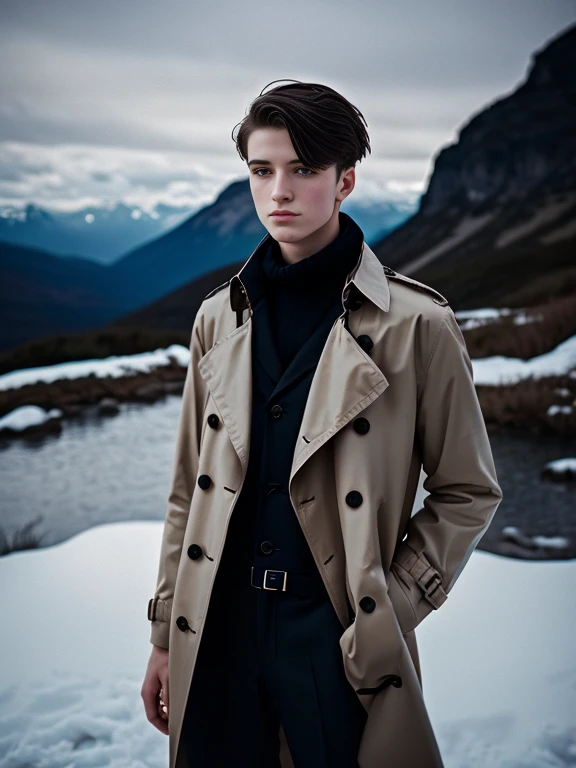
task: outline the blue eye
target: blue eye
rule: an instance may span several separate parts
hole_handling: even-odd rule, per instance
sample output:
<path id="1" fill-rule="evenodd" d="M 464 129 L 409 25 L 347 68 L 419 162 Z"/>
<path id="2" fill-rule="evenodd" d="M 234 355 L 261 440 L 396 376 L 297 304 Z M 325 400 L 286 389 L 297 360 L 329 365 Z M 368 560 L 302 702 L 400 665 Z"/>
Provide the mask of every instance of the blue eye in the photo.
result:
<path id="1" fill-rule="evenodd" d="M 256 168 L 252 173 L 257 176 L 261 177 L 268 174 L 269 169 L 265 168 Z M 305 176 L 314 175 L 316 172 L 310 169 L 303 167 L 297 167 L 296 172 L 300 171 L 304 171 L 306 173 L 298 174 Z M 260 173 L 263 171 L 265 173 Z"/>

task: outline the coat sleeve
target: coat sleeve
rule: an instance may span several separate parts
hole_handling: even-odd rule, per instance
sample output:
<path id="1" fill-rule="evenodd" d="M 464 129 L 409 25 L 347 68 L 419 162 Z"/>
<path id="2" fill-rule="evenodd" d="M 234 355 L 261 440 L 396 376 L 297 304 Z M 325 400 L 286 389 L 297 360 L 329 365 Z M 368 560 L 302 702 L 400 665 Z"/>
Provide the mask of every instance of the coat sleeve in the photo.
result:
<path id="1" fill-rule="evenodd" d="M 390 598 L 398 607 L 399 622 L 404 633 L 413 629 L 433 610 L 443 603 L 490 523 L 502 498 L 485 425 L 473 379 L 473 369 L 464 338 L 451 308 L 445 305 L 443 318 L 433 340 L 423 384 L 419 391 L 416 428 L 426 478 L 423 485 L 428 494 L 419 510 L 409 519 L 405 537 L 397 546 L 390 569 L 396 578 L 390 585 Z"/>
<path id="2" fill-rule="evenodd" d="M 190 358 L 186 375 L 178 424 L 172 474 L 162 539 L 156 589 L 153 597 L 148 601 L 148 618 L 151 622 L 150 642 L 165 649 L 169 648 L 169 630 L 175 584 L 192 497 L 195 488 L 198 470 L 202 423 L 206 394 L 205 384 L 198 371 L 198 362 L 205 353 L 201 334 L 202 320 L 200 309 L 194 321 L 190 344 Z"/>

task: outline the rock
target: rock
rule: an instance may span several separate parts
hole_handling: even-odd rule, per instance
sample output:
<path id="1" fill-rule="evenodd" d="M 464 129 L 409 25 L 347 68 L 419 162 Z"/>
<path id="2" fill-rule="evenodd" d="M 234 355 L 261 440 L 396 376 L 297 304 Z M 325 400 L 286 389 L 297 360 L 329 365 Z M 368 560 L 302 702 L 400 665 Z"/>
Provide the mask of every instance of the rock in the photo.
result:
<path id="1" fill-rule="evenodd" d="M 116 414 L 120 411 L 120 407 L 119 402 L 115 398 L 109 397 L 105 397 L 98 403 L 97 410 L 98 414 L 103 415 L 111 415 Z"/>

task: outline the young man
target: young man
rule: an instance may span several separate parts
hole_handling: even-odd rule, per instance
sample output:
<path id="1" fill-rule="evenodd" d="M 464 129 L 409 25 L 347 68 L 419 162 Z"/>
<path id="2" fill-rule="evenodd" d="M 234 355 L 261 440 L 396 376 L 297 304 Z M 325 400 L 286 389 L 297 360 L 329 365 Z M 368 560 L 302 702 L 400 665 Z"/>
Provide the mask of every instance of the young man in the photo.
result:
<path id="1" fill-rule="evenodd" d="M 204 298 L 194 323 L 156 591 L 148 606 L 153 648 L 142 690 L 148 720 L 169 736 L 170 768 L 275 768 L 293 765 L 297 768 L 437 768 L 443 764 L 423 699 L 415 627 L 444 601 L 489 524 L 502 497 L 462 335 L 448 302 L 435 290 L 382 265 L 364 241 L 362 230 L 339 207 L 355 186 L 355 165 L 371 150 L 362 114 L 328 86 L 290 81 L 257 97 L 235 138 L 240 156 L 247 162 L 256 212 L 268 231 L 239 272 Z M 421 466 L 426 473 L 424 506 L 411 517 Z"/>

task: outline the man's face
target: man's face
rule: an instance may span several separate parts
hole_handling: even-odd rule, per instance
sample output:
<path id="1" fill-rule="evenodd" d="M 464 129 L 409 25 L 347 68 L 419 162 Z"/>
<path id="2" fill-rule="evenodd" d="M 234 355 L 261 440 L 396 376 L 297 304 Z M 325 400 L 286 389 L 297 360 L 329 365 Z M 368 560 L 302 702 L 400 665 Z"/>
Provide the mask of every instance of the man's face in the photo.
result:
<path id="1" fill-rule="evenodd" d="M 259 128 L 249 135 L 247 148 L 251 190 L 258 217 L 273 238 L 282 243 L 299 243 L 307 238 L 314 240 L 314 233 L 321 234 L 323 228 L 328 228 L 337 220 L 340 203 L 354 187 L 354 168 L 347 169 L 337 182 L 335 164 L 324 170 L 311 170 L 299 161 L 286 128 Z M 273 212 L 278 209 L 292 212 L 297 215 L 282 219 L 272 216 Z"/>

